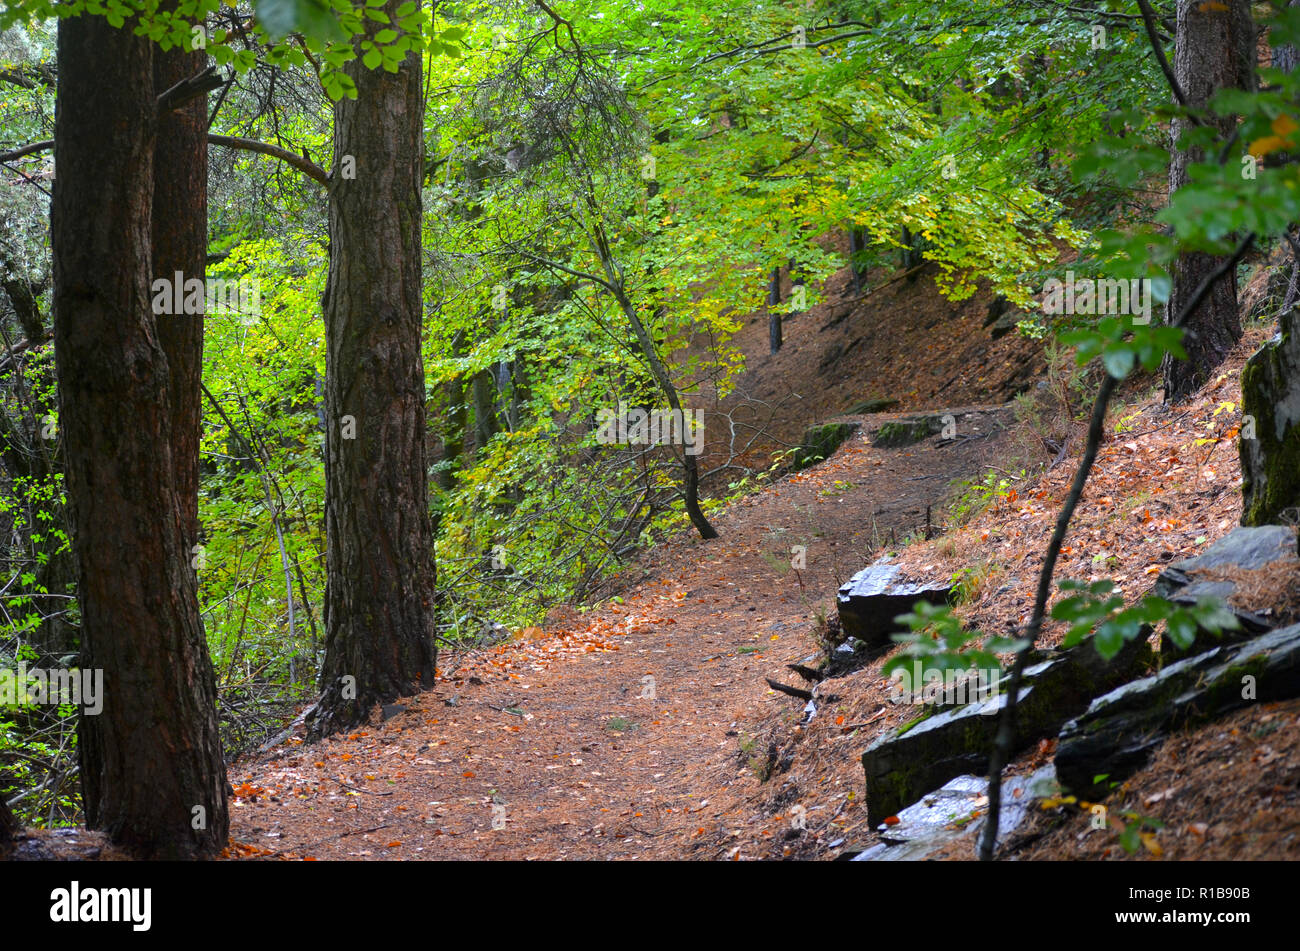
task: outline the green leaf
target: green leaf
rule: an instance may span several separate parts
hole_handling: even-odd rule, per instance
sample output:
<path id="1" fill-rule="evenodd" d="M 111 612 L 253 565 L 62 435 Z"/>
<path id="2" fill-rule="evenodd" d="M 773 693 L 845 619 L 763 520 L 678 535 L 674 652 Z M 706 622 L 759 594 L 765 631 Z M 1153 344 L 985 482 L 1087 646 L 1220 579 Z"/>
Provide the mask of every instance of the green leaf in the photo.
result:
<path id="1" fill-rule="evenodd" d="M 1136 355 L 1130 348 L 1103 350 L 1102 357 L 1103 364 L 1110 375 L 1117 379 L 1123 379 L 1132 370 Z"/>
<path id="2" fill-rule="evenodd" d="M 1109 660 L 1116 656 L 1123 645 L 1124 638 L 1122 630 L 1119 626 L 1112 624 L 1104 624 L 1097 630 L 1094 640 L 1097 651 L 1104 659 Z"/>
<path id="3" fill-rule="evenodd" d="M 344 41 L 348 36 L 328 8 L 315 0 L 257 0 L 255 10 L 258 22 L 272 39 L 279 39 L 291 33 L 297 32 L 314 39 L 333 41 Z"/>

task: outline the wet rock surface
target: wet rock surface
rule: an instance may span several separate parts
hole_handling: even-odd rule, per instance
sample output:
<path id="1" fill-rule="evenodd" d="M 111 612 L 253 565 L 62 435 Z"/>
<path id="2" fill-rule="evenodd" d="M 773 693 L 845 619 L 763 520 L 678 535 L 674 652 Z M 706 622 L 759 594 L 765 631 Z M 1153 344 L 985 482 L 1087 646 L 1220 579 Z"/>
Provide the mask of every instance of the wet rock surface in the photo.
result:
<path id="1" fill-rule="evenodd" d="M 988 806 L 988 777 L 967 774 L 956 777 L 897 814 L 898 823 L 880 826 L 881 842 L 857 854 L 852 861 L 890 861 L 923 860 L 955 839 L 982 825 Z M 999 821 L 998 843 L 1002 844 L 1019 825 L 1035 802 L 1057 791 L 1054 766 L 1048 764 L 1030 775 L 1009 776 L 1004 779 Z"/>
<path id="2" fill-rule="evenodd" d="M 900 577 L 899 567 L 882 560 L 860 571 L 839 589 L 836 602 L 844 636 L 858 639 L 870 648 L 890 644 L 889 634 L 907 631 L 907 627 L 895 621 L 897 616 L 910 612 L 918 600 L 936 604 L 947 604 L 954 587 L 950 583 L 909 581 Z"/>
<path id="3" fill-rule="evenodd" d="M 1172 730 L 1202 723 L 1252 703 L 1289 699 L 1300 695 L 1300 625 L 1292 625 L 1235 645 L 1225 645 L 1176 662 L 1155 675 L 1123 685 L 1093 701 L 1082 715 L 1062 726 L 1055 760 L 1061 783 L 1070 792 L 1082 796 L 1104 794 L 1112 782 L 1120 781 L 1140 769 Z M 1106 775 L 1104 782 L 1093 783 L 1099 775 Z"/>
<path id="4" fill-rule="evenodd" d="M 946 709 L 881 736 L 861 755 L 866 781 L 868 816 L 872 824 L 878 824 L 928 791 L 963 773 L 979 774 L 986 771 L 1007 693 L 1000 692 L 982 701 Z M 1112 662 L 1105 662 L 1088 641 L 1066 652 L 1055 654 L 1025 670 L 1017 706 L 1015 750 L 1022 749 L 1035 741 L 1055 735 L 1066 721 L 1084 711 L 1093 697 L 1132 678 L 1150 662 L 1152 654 L 1144 638 L 1128 642 Z"/>

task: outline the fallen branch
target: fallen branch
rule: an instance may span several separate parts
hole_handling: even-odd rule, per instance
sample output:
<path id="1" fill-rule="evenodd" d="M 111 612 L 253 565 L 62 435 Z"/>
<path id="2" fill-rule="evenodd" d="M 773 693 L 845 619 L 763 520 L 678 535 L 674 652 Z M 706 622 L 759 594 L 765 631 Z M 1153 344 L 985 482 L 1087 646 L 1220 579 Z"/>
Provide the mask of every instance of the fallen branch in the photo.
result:
<path id="1" fill-rule="evenodd" d="M 813 700 L 813 694 L 809 691 L 798 688 L 785 685 L 775 681 L 769 678 L 765 678 L 766 682 L 772 689 L 806 701 Z"/>

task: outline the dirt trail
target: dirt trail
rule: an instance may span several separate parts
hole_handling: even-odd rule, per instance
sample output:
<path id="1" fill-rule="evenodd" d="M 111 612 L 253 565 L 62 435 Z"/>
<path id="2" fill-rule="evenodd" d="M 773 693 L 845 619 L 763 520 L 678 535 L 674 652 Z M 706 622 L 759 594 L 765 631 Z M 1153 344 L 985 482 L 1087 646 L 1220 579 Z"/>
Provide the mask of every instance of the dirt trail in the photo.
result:
<path id="1" fill-rule="evenodd" d="M 905 449 L 874 449 L 864 435 L 892 415 L 861 418 L 867 425 L 829 460 L 733 505 L 713 520 L 723 537 L 706 543 L 684 534 L 658 549 L 642 566 L 646 574 L 615 604 L 538 629 L 476 657 L 444 658 L 440 682 L 383 722 L 310 748 L 293 738 L 267 755 L 234 764 L 232 837 L 237 855 L 326 859 L 722 857 L 735 851 L 728 843 L 758 810 L 764 794 L 743 745 L 777 717 L 791 718 L 803 703 L 769 689 L 763 677 L 798 682 L 783 666 L 814 653 L 813 622 L 818 609 L 834 612 L 834 591 L 888 540 L 922 528 L 926 506 L 939 501 L 953 480 L 973 475 L 1006 449 L 1007 434 L 989 418 L 953 443 L 934 438 Z M 806 570 L 790 568 L 792 546 L 806 547 Z M 847 822 L 854 803 L 842 789 L 837 817 Z"/>

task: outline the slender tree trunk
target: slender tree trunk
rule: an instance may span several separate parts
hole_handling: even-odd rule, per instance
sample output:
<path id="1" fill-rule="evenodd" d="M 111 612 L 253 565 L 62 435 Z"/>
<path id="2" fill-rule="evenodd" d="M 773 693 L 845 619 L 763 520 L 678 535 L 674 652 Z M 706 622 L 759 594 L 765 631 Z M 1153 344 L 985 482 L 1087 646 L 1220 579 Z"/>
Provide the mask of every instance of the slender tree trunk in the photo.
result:
<path id="1" fill-rule="evenodd" d="M 5 843 L 11 841 L 18 835 L 19 825 L 6 803 L 4 798 L 5 790 L 0 787 L 0 843 Z"/>
<path id="2" fill-rule="evenodd" d="M 335 167 L 330 204 L 331 259 L 326 301 L 327 347 L 327 577 L 325 601 L 326 655 L 321 676 L 323 694 L 310 720 L 309 732 L 316 739 L 363 722 L 373 705 L 433 686 L 437 651 L 433 635 L 434 570 L 425 445 L 425 378 L 422 358 L 421 209 L 420 189 L 423 164 L 423 111 L 420 55 L 411 53 L 395 73 L 366 69 L 359 58 L 346 66 L 358 89 L 357 99 L 342 99 L 335 107 Z M 389 0 L 381 9 L 395 24 L 400 0 Z M 367 21 L 371 33 L 388 27 Z"/>
<path id="3" fill-rule="evenodd" d="M 796 269 L 795 263 L 792 259 L 788 265 L 788 269 L 791 282 L 791 291 L 792 307 L 799 306 L 799 301 L 800 289 L 804 287 L 805 281 L 802 273 Z M 801 306 L 799 310 L 792 310 L 792 314 L 804 312 Z"/>
<path id="4" fill-rule="evenodd" d="M 19 265 L 5 258 L 0 265 L 15 276 L 1 283 L 29 344 L 23 367 L 13 363 L 11 370 L 17 405 L 14 417 L 0 411 L 0 437 L 4 441 L 3 462 L 12 478 L 30 478 L 37 484 L 51 484 L 62 465 L 57 456 L 57 439 L 47 437 L 47 425 L 55 408 L 55 397 L 53 355 L 40 346 L 47 333 L 36 295 L 44 288 L 32 286 Z M 31 643 L 46 656 L 60 656 L 76 651 L 75 627 L 67 621 L 69 585 L 76 579 L 72 555 L 65 547 L 61 534 L 69 534 L 68 516 L 56 494 L 36 515 L 40 539 L 32 539 L 35 581 L 30 590 L 31 606 L 41 619 Z"/>
<path id="5" fill-rule="evenodd" d="M 516 353 L 510 364 L 511 393 L 509 414 L 511 429 L 516 429 L 523 424 L 523 407 L 530 397 L 526 356 L 522 353 Z"/>
<path id="6" fill-rule="evenodd" d="M 1247 0 L 1227 0 L 1219 4 L 1207 4 L 1199 0 L 1178 0 L 1173 71 L 1190 107 L 1203 107 L 1218 89 L 1230 87 L 1254 89 L 1255 27 Z M 1241 336 L 1235 272 L 1227 272 L 1185 322 L 1186 362 L 1167 356 L 1163 363 L 1164 397 L 1167 402 L 1181 401 L 1206 382 Z M 1224 259 L 1200 252 L 1185 252 L 1175 263 L 1167 314 L 1179 314 L 1201 283 Z M 1186 124 L 1182 119 L 1171 123 L 1172 156 L 1169 177 L 1170 196 L 1189 181 L 1189 165 L 1206 158 L 1194 151 L 1179 151 L 1175 145 Z M 1232 135 L 1236 122 L 1231 116 L 1213 119 L 1222 142 Z"/>
<path id="7" fill-rule="evenodd" d="M 500 422 L 498 414 L 498 406 L 494 375 L 490 370 L 483 370 L 473 376 L 471 384 L 471 388 L 474 416 L 475 448 L 476 453 L 482 453 L 492 436 L 500 431 Z"/>
<path id="8" fill-rule="evenodd" d="M 855 294 L 861 294 L 863 289 L 863 283 L 866 272 L 859 260 L 860 255 L 866 250 L 866 245 L 864 229 L 853 226 L 848 229 L 850 260 L 850 267 Z"/>
<path id="9" fill-rule="evenodd" d="M 1287 73 L 1294 71 L 1298 61 L 1297 48 L 1289 43 L 1271 46 L 1271 66 Z M 1287 7 L 1296 7 L 1300 0 L 1289 0 Z"/>
<path id="10" fill-rule="evenodd" d="M 442 442 L 443 461 L 451 463 L 450 467 L 440 469 L 438 473 L 439 486 L 445 491 L 449 491 L 455 486 L 456 470 L 464 453 L 468 420 L 465 398 L 465 389 L 463 381 L 459 376 L 449 381 L 444 386 L 444 397 L 447 403 L 447 413 Z M 453 355 L 460 355 L 459 345 L 453 344 Z"/>
<path id="11" fill-rule="evenodd" d="M 901 235 L 903 246 L 900 260 L 903 268 L 910 271 L 919 266 L 923 261 L 922 253 L 918 236 L 912 233 L 908 227 L 904 226 Z M 909 283 L 915 278 L 909 278 Z"/>
<path id="12" fill-rule="evenodd" d="M 56 361 L 82 624 L 81 668 L 103 676 L 103 712 L 80 717 L 81 779 L 87 826 L 104 829 L 114 842 L 144 857 L 189 858 L 210 855 L 226 845 L 226 779 L 218 732 L 214 678 L 203 637 L 185 536 L 183 507 L 176 490 L 167 364 L 150 304 L 151 231 L 156 118 L 151 40 L 111 27 L 102 16 L 85 15 L 59 22 L 55 154 L 58 171 L 51 212 Z"/>
<path id="13" fill-rule="evenodd" d="M 770 354 L 778 353 L 782 345 L 782 315 L 778 313 L 769 313 L 769 334 Z M 770 307 L 778 305 L 780 301 L 780 268 L 772 268 L 769 284 L 767 302 Z"/>
<path id="14" fill-rule="evenodd" d="M 680 413 L 682 409 L 678 393 L 634 306 L 619 283 L 613 283 L 616 299 L 628 320 L 655 378 L 671 409 Z M 684 477 L 683 484 L 684 506 L 690 520 L 703 539 L 718 538 L 718 533 L 703 513 L 699 499 L 699 475 L 696 457 L 683 451 L 682 460 Z M 607 276 L 613 281 L 616 277 L 612 262 L 603 250 L 602 257 Z M 602 231 L 599 237 L 599 244 L 602 249 L 608 248 Z"/>

